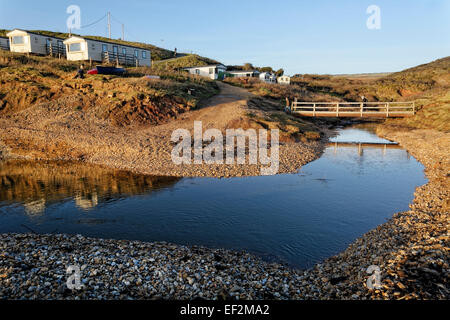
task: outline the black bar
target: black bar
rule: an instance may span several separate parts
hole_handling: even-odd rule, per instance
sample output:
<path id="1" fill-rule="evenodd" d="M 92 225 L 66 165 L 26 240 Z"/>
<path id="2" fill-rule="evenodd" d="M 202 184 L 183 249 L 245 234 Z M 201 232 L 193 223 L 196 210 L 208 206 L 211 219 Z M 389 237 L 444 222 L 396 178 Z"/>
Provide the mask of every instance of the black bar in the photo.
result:
<path id="1" fill-rule="evenodd" d="M 109 314 L 117 316 L 121 311 L 134 315 L 143 314 L 145 319 L 155 319 L 159 318 L 166 319 L 299 319 L 311 317 L 316 318 L 321 318 L 331 313 L 335 316 L 340 315 L 348 316 L 354 315 L 361 319 L 371 314 L 377 314 L 381 317 L 392 313 L 392 309 L 401 309 L 402 319 L 409 314 L 413 315 L 420 310 L 431 309 L 436 313 L 438 308 L 442 308 L 442 312 L 448 306 L 447 301 L 216 301 L 199 300 L 195 301 L 0 301 L 0 307 L 3 313 L 9 308 L 16 316 L 24 310 L 32 310 L 35 314 L 41 310 L 54 312 L 60 308 L 63 313 L 61 317 L 68 312 L 73 316 L 90 316 L 101 315 L 103 320 Z M 88 307 L 89 313 L 85 312 Z"/>

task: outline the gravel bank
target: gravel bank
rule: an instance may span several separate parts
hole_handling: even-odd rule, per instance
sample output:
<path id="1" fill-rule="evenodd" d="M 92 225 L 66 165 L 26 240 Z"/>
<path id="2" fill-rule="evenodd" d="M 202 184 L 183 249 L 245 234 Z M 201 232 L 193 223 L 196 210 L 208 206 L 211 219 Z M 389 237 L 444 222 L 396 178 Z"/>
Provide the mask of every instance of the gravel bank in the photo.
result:
<path id="1" fill-rule="evenodd" d="M 194 121 L 202 121 L 203 130 L 215 128 L 224 133 L 230 128 L 237 128 L 249 129 L 243 126 L 251 124 L 248 115 L 249 111 L 264 117 L 264 112 L 249 108 L 248 101 L 253 95 L 244 89 L 218 82 L 221 92 L 204 103 L 204 107 L 198 110 L 186 112 L 166 123 L 153 126 L 137 126 L 119 127 L 111 125 L 110 121 L 99 117 L 95 108 L 80 112 L 72 107 L 79 97 L 71 96 L 37 105 L 7 117 L 0 117 L 0 159 L 4 157 L 33 160 L 53 160 L 78 161 L 148 175 L 184 177 L 219 177 L 256 176 L 261 174 L 261 168 L 269 165 L 250 164 L 247 158 L 244 164 L 225 165 L 221 164 L 175 164 L 172 160 L 171 154 L 175 144 L 171 142 L 172 133 L 178 129 L 186 129 L 193 133 Z M 315 140 L 298 142 L 284 141 L 280 138 L 279 161 L 279 173 L 291 173 L 296 171 L 303 165 L 318 158 L 324 150 L 324 140 Z M 277 126 L 274 120 L 270 125 Z"/>
<path id="2" fill-rule="evenodd" d="M 387 222 L 359 238 L 343 252 L 306 271 L 294 270 L 280 264 L 264 262 L 248 253 L 204 248 L 179 246 L 163 243 L 147 243 L 128 241 L 90 239 L 79 236 L 56 235 L 10 234 L 0 235 L 0 298 L 7 299 L 191 299 L 197 298 L 212 299 L 428 299 L 450 299 L 449 276 L 449 203 L 449 159 L 447 154 L 450 149 L 448 134 L 429 130 L 402 132 L 395 128 L 381 127 L 378 132 L 387 138 L 397 141 L 425 165 L 429 183 L 417 189 L 410 211 L 397 213 Z M 80 275 L 85 287 L 77 292 L 66 289 L 66 268 L 72 264 L 87 265 Z M 366 285 L 368 275 L 365 270 L 371 265 L 379 266 L 381 273 L 381 290 L 369 290 Z"/>
<path id="3" fill-rule="evenodd" d="M 296 280 L 300 274 L 278 264 L 267 264 L 244 252 L 238 252 L 172 245 L 164 243 L 154 243 L 93 239 L 77 236 L 57 235 L 5 234 L 0 236 L 0 298 L 7 299 L 192 299 L 196 298 L 215 299 L 239 298 L 244 299 L 286 299 L 300 293 Z M 87 266 L 80 272 L 84 288 L 74 291 L 67 289 L 66 282 L 68 278 L 66 268 L 70 265 Z"/>
<path id="4" fill-rule="evenodd" d="M 450 183 L 449 179 L 450 161 L 448 154 L 450 147 L 449 134 L 432 130 L 423 130 L 405 131 L 400 128 L 379 126 L 377 131 L 379 135 L 398 142 L 426 167 L 425 172 L 430 182 L 416 189 L 415 198 L 408 211 L 397 213 L 387 222 L 359 238 L 343 252 L 319 264 L 303 275 L 308 285 L 301 295 L 306 298 L 323 299 L 450 299 L 450 257 L 449 253 L 450 209 Z M 372 264 L 380 267 L 382 288 L 378 290 L 367 290 L 366 283 L 368 275 L 365 270 Z"/>

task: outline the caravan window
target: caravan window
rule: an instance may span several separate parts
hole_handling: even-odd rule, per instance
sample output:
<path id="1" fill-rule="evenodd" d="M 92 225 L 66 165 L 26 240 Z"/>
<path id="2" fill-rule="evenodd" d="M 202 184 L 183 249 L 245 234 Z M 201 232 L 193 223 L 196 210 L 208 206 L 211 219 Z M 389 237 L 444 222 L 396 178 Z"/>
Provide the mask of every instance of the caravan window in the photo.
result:
<path id="1" fill-rule="evenodd" d="M 108 50 L 108 45 L 104 44 L 102 46 L 102 50 L 103 52 L 107 52 Z"/>
<path id="2" fill-rule="evenodd" d="M 118 47 L 117 46 L 113 46 L 113 53 L 116 54 L 118 53 Z"/>
<path id="3" fill-rule="evenodd" d="M 145 59 L 147 58 L 146 51 L 142 51 L 142 58 Z"/>
<path id="4" fill-rule="evenodd" d="M 126 48 L 122 48 L 122 54 L 125 55 L 127 54 Z"/>
<path id="5" fill-rule="evenodd" d="M 12 43 L 15 44 L 24 44 L 24 37 L 22 36 L 15 36 L 13 37 L 12 38 Z"/>
<path id="6" fill-rule="evenodd" d="M 69 46 L 69 50 L 70 52 L 74 52 L 81 51 L 81 43 L 71 43 Z"/>
<path id="7" fill-rule="evenodd" d="M 134 53 L 135 53 L 135 57 L 138 58 L 139 58 L 138 50 L 135 50 Z"/>

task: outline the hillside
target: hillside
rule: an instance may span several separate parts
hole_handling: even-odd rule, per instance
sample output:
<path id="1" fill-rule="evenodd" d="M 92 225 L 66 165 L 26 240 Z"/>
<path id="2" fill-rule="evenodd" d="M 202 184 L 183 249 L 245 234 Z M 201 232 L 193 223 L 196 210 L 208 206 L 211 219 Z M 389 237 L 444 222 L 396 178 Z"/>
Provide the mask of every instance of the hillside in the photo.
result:
<path id="1" fill-rule="evenodd" d="M 139 42 L 125 41 L 118 39 L 110 39 L 105 37 L 97 36 L 83 36 L 81 37 L 102 41 L 106 41 L 115 43 L 120 44 L 134 46 L 150 50 L 152 56 L 152 60 L 157 61 L 172 58 L 174 57 L 174 52 L 169 50 L 165 49 L 149 44 L 141 43 Z M 44 35 L 52 36 L 57 37 L 66 38 L 70 37 L 68 33 L 55 32 L 43 30 L 28 30 L 31 32 L 38 33 Z M 9 30 L 0 29 L 0 36 L 6 36 Z M 184 54 L 177 54 L 177 56 L 184 56 Z M 79 36 L 76 34 L 71 34 L 74 36 Z"/>
<path id="2" fill-rule="evenodd" d="M 380 100 L 385 99 L 401 101 L 416 101 L 417 113 L 414 117 L 394 120 L 389 120 L 388 123 L 396 124 L 412 128 L 433 128 L 442 131 L 450 131 L 450 57 L 446 57 L 435 61 L 392 74 L 382 79 L 376 80 L 370 88 L 373 94 L 377 96 Z"/>
<path id="3" fill-rule="evenodd" d="M 297 75 L 291 78 L 291 86 L 284 86 L 276 84 L 267 84 L 254 79 L 249 80 L 233 78 L 225 79 L 229 83 L 244 87 L 260 96 L 278 101 L 282 107 L 285 103 L 285 96 L 291 100 L 295 98 L 306 101 L 361 101 L 361 96 L 367 97 L 369 101 L 416 101 L 417 114 L 413 117 L 401 119 L 388 119 L 387 122 L 411 128 L 432 128 L 444 131 L 450 131 L 450 56 L 432 62 L 394 73 L 362 76 L 334 75 L 317 75 L 311 74 Z"/>
<path id="4" fill-rule="evenodd" d="M 60 105 L 66 105 L 75 110 L 91 113 L 96 117 L 103 119 L 109 119 L 113 125 L 122 126 L 133 124 L 150 125 L 162 122 L 196 106 L 200 100 L 217 93 L 217 85 L 212 81 L 208 79 L 192 76 L 184 72 L 159 73 L 161 80 L 148 80 L 141 77 L 146 74 L 146 68 L 132 68 L 126 78 L 105 75 L 88 76 L 83 80 L 73 80 L 78 64 L 65 60 L 60 60 L 50 57 L 28 56 L 0 50 L 0 116 L 14 117 L 17 113 L 41 104 L 54 104 L 54 108 L 60 106 L 54 101 L 60 101 Z M 72 98 L 78 96 L 79 100 Z"/>
<path id="5" fill-rule="evenodd" d="M 153 66 L 153 70 L 178 70 L 182 68 L 198 66 L 203 66 L 215 64 L 219 63 L 218 61 L 197 55 L 193 54 L 188 55 L 176 58 L 160 61 L 155 62 Z"/>

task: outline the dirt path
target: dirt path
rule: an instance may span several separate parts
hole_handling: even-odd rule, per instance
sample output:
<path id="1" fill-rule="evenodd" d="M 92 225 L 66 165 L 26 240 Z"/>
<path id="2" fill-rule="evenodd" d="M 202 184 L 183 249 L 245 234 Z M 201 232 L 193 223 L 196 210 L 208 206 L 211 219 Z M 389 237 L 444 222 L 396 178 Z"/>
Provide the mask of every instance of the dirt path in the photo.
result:
<path id="1" fill-rule="evenodd" d="M 194 121 L 202 121 L 203 129 L 216 128 L 223 132 L 227 128 L 240 128 L 240 124 L 246 121 L 248 112 L 247 101 L 253 95 L 244 89 L 219 82 L 220 93 L 204 102 L 200 109 L 187 112 L 170 122 L 150 127 L 114 127 L 106 120 L 99 119 L 95 114 L 95 110 L 83 112 L 74 111 L 67 99 L 78 99 L 73 96 L 48 103 L 35 106 L 16 114 L 11 119 L 0 119 L 0 138 L 11 150 L 11 156 L 23 156 L 30 159 L 63 160 L 79 160 L 90 163 L 152 175 L 179 176 L 207 176 L 222 177 L 259 175 L 261 166 L 248 164 L 238 165 L 207 164 L 178 165 L 174 164 L 171 157 L 173 145 L 170 140 L 173 131 L 181 128 L 193 131 Z M 300 166 L 317 158 L 323 148 L 323 144 L 319 142 L 287 143 L 280 146 L 280 163 L 279 172 L 292 172 L 297 170 Z M 3 148 L 5 154 L 7 148 Z"/>
<path id="2" fill-rule="evenodd" d="M 244 89 L 225 84 L 221 82 L 217 82 L 220 89 L 220 93 L 210 98 L 201 104 L 199 110 L 184 113 L 177 119 L 168 123 L 159 125 L 152 128 L 151 132 L 158 136 L 166 137 L 171 135 L 172 131 L 181 128 L 192 130 L 194 121 L 203 121 L 205 128 L 216 128 L 220 130 L 225 129 L 230 122 L 239 118 L 244 117 L 248 98 L 249 98 L 253 95 Z"/>

